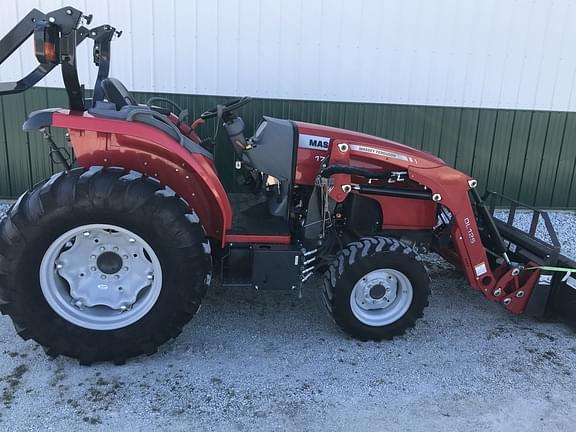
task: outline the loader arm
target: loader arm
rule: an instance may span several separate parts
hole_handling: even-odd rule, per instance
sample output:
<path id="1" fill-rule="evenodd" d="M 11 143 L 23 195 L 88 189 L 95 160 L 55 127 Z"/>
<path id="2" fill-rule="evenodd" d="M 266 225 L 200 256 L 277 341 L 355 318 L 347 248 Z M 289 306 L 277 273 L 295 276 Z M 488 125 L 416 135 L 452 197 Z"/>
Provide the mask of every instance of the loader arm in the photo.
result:
<path id="1" fill-rule="evenodd" d="M 555 276 L 553 285 L 550 276 L 545 276 L 540 266 L 566 264 L 573 269 L 573 262 L 558 254 L 558 250 L 536 241 L 530 235 L 508 227 L 493 217 L 493 206 L 489 208 L 476 189 L 477 183 L 475 179 L 434 159 L 417 158 L 406 154 L 383 150 L 370 143 L 352 142 L 348 140 L 336 140 L 330 145 L 329 154 L 322 167 L 321 173 L 327 173 L 330 178 L 330 197 L 338 203 L 343 203 L 349 194 L 362 194 L 373 198 L 377 195 L 391 196 L 395 199 L 430 200 L 449 211 L 450 221 L 433 231 L 432 249 L 464 272 L 469 284 L 489 299 L 500 303 L 513 313 L 529 312 L 533 315 L 542 316 L 559 292 L 565 295 L 567 284 L 576 285 L 576 280 L 568 276 L 563 281 Z M 411 188 L 376 185 L 372 182 L 382 176 L 371 174 L 377 166 L 392 166 L 395 172 L 407 172 L 407 181 L 416 186 Z M 509 244 L 518 244 L 524 253 L 512 253 L 509 249 Z M 362 177 L 366 177 L 364 182 L 357 184 Z M 551 236 L 555 241 L 556 237 L 552 230 Z"/>

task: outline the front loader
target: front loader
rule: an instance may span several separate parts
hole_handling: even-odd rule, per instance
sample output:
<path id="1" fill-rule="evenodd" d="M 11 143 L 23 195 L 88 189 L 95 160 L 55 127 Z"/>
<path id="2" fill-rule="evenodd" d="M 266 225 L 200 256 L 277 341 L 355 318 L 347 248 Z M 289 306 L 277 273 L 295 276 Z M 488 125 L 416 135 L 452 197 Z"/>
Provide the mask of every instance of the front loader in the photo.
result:
<path id="1" fill-rule="evenodd" d="M 40 131 L 47 140 L 50 157 L 64 169 L 22 194 L 0 225 L 0 310 L 11 317 L 20 336 L 38 341 L 51 356 L 67 355 L 87 364 L 97 361 L 123 362 L 134 355 L 154 353 L 161 344 L 178 335 L 197 310 L 212 283 L 256 289 L 286 289 L 300 292 L 313 274 L 323 274 L 323 298 L 328 312 L 343 330 L 359 340 L 384 340 L 402 334 L 422 316 L 430 294 L 429 277 L 420 253 L 432 250 L 462 270 L 470 286 L 514 313 L 542 317 L 555 314 L 574 319 L 576 308 L 576 279 L 571 275 L 576 263 L 561 255 L 556 235 L 546 213 L 534 208 L 532 226 L 525 232 L 513 226 L 514 214 L 521 204 L 510 200 L 508 223 L 494 217 L 506 199 L 490 193 L 481 198 L 476 180 L 450 167 L 435 156 L 392 141 L 347 130 L 264 116 L 252 137 L 247 137 L 239 108 L 251 101 L 246 96 L 208 110 L 190 124 L 187 112 L 171 101 L 157 97 L 139 105 L 120 81 L 109 76 L 111 40 L 121 34 L 109 25 L 88 29 L 90 18 L 70 6 L 46 14 L 34 9 L 0 42 L 0 64 L 32 35 L 39 67 L 16 83 L 0 83 L 0 95 L 25 91 L 60 64 L 69 102 L 69 109 L 57 108 L 32 112 L 22 126 L 26 132 Z M 205 123 L 214 121 L 224 128 L 234 147 L 237 173 L 251 193 L 227 193 L 219 179 L 214 160 L 215 139 L 200 137 Z M 91 98 L 86 98 L 76 70 L 76 46 L 88 39 L 94 40 L 93 54 L 98 73 Z M 66 129 L 74 157 L 51 137 L 51 128 Z M 552 243 L 537 239 L 538 221 L 543 220 Z"/>

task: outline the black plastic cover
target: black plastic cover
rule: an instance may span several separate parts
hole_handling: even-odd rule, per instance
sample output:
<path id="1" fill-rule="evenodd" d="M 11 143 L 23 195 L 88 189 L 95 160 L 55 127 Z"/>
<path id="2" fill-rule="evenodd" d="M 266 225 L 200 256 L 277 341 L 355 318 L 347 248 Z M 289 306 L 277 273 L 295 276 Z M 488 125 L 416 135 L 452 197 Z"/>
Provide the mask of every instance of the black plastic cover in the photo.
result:
<path id="1" fill-rule="evenodd" d="M 53 113 L 59 109 L 57 108 L 51 108 L 35 111 L 30 113 L 27 119 L 23 124 L 22 129 L 27 132 L 29 131 L 41 129 L 52 125 L 52 121 Z"/>
<path id="2" fill-rule="evenodd" d="M 253 148 L 249 149 L 244 152 L 244 157 L 247 163 L 254 168 L 267 174 L 275 177 L 281 181 L 287 181 L 291 184 L 293 175 L 294 139 L 294 129 L 293 125 L 290 121 L 264 116 L 263 121 L 258 128 L 256 134 L 249 141 L 253 143 Z"/>
<path id="3" fill-rule="evenodd" d="M 290 245 L 275 245 L 255 244 L 253 248 L 253 262 L 252 283 L 255 288 L 260 289 L 295 289 L 300 286 L 301 281 L 300 277 L 301 273 L 302 258 L 301 251 Z"/>

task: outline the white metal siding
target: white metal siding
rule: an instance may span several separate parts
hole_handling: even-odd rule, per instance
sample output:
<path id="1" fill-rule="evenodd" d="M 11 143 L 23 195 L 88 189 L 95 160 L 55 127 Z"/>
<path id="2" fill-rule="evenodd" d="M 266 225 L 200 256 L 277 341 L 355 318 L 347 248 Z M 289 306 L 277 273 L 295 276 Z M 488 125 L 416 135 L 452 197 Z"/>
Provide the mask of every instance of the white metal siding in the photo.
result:
<path id="1" fill-rule="evenodd" d="M 48 11 L 69 4 L 94 15 L 93 25 L 109 23 L 124 31 L 123 37 L 113 42 L 112 73 L 133 90 L 199 94 L 248 95 L 259 97 L 450 106 L 576 111 L 576 0 L 198 0 L 1 0 L 0 34 L 4 34 L 33 7 Z M 0 80 L 19 78 L 33 67 L 35 61 L 29 44 L 14 59 L 0 68 Z M 89 40 L 78 50 L 82 81 L 91 87 L 97 71 L 91 63 L 91 44 Z M 62 86 L 59 73 L 52 73 L 43 84 L 49 86 Z"/>

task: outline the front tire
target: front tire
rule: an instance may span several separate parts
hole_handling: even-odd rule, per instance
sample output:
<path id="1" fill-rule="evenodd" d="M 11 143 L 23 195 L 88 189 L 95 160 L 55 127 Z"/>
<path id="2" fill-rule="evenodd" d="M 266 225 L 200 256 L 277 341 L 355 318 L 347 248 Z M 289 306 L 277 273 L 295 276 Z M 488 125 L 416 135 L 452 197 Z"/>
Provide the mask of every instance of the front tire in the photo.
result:
<path id="1" fill-rule="evenodd" d="M 376 236 L 363 238 L 359 241 L 348 244 L 338 255 L 325 274 L 323 293 L 325 305 L 336 323 L 347 333 L 357 339 L 378 341 L 400 335 L 415 325 L 416 320 L 422 316 L 424 308 L 428 305 L 428 298 L 430 293 L 428 273 L 414 249 L 405 243 L 398 240 L 385 237 Z"/>
<path id="2" fill-rule="evenodd" d="M 120 363 L 133 356 L 154 353 L 161 344 L 178 335 L 197 310 L 210 282 L 211 261 L 209 244 L 196 214 L 175 193 L 158 182 L 139 173 L 113 168 L 93 167 L 89 169 L 81 168 L 57 174 L 22 195 L 0 224 L 0 310 L 11 317 L 19 335 L 26 339 L 32 338 L 42 345 L 50 356 L 64 355 L 78 359 L 83 365 L 105 360 Z"/>

